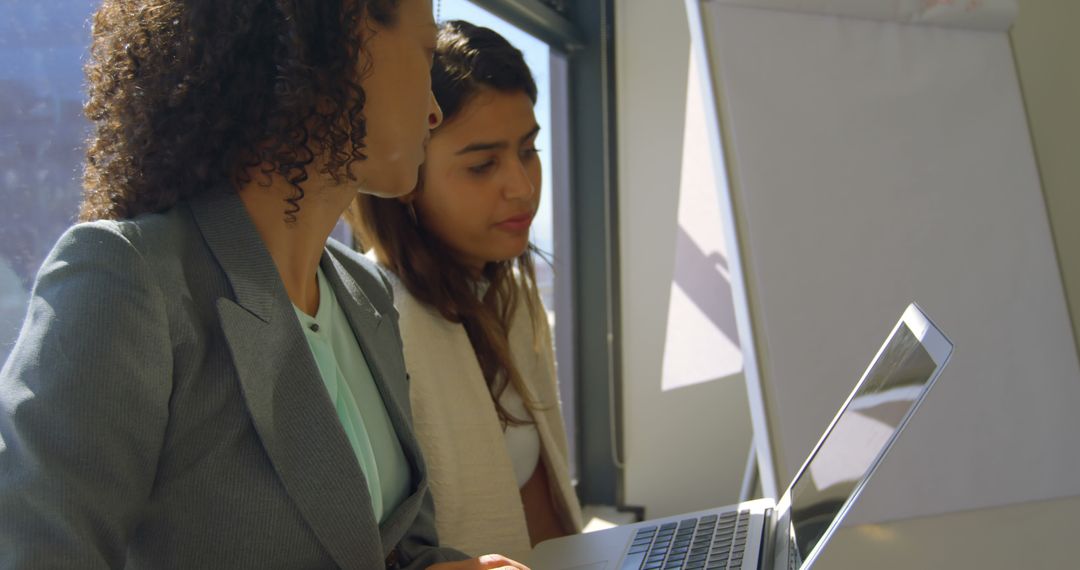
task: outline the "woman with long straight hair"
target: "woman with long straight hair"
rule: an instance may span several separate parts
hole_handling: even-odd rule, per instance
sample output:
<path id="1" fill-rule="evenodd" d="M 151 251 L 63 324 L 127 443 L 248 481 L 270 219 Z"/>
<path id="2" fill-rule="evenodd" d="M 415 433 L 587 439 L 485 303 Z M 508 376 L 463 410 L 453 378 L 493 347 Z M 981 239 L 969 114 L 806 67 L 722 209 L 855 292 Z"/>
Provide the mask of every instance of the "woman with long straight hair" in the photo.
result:
<path id="1" fill-rule="evenodd" d="M 559 407 L 551 333 L 537 289 L 529 230 L 540 199 L 541 167 L 535 143 L 539 129 L 533 110 L 538 90 L 521 53 L 493 30 L 451 20 L 440 29 L 432 73 L 432 90 L 445 116 L 441 125 L 433 131 L 416 190 L 396 200 L 378 200 L 360 195 L 349 215 L 360 245 L 391 273 L 402 334 L 416 429 L 429 469 L 439 534 L 444 543 L 467 553 L 501 551 L 512 557 L 524 554 L 540 541 L 581 531 L 581 512 L 569 478 L 566 439 Z"/>

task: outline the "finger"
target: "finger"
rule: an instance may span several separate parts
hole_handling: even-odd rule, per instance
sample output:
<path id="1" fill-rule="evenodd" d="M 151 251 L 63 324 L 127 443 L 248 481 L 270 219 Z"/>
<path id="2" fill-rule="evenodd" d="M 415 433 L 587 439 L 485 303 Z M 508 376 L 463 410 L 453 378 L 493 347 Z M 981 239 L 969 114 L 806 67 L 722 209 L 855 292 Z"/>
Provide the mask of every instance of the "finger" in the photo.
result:
<path id="1" fill-rule="evenodd" d="M 481 568 L 485 570 L 530 570 L 527 566 L 498 554 L 488 554 L 477 558 Z"/>

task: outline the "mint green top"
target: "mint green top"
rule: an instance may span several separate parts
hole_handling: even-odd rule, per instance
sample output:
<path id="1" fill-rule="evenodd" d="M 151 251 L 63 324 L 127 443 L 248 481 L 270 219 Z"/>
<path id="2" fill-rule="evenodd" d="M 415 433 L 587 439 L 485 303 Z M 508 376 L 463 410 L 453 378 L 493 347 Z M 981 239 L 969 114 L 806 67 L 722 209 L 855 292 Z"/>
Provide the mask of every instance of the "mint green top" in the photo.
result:
<path id="1" fill-rule="evenodd" d="M 410 469 L 368 364 L 345 314 L 338 303 L 321 269 L 317 273 L 320 303 L 317 314 L 313 317 L 294 307 L 332 403 L 367 481 L 375 516 L 380 523 L 406 498 L 411 487 Z"/>

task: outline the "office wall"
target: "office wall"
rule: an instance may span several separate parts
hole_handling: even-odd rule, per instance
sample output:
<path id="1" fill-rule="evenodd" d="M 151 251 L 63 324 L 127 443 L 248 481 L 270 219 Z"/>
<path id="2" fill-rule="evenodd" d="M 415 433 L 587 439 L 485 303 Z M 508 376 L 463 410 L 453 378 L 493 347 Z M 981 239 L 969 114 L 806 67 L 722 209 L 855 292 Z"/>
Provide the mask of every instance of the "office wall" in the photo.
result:
<path id="1" fill-rule="evenodd" d="M 730 457 L 740 458 L 739 442 L 750 436 L 743 410 L 727 408 L 711 413 L 714 402 L 742 404 L 746 396 L 740 382 L 712 382 L 684 391 L 664 392 L 659 386 L 671 280 L 674 270 L 677 201 L 675 183 L 682 153 L 688 44 L 685 15 L 667 2 L 620 0 L 616 9 L 620 226 L 623 332 L 625 484 L 627 502 L 645 505 L 651 517 L 676 512 L 688 505 L 699 506 L 703 489 L 717 488 L 720 495 L 734 497 L 741 475 L 741 465 L 731 465 Z M 1062 12 L 1075 7 L 1070 1 L 1022 0 L 1020 18 L 1013 38 L 1045 186 L 1050 217 L 1075 219 L 1078 199 L 1076 167 L 1064 159 L 1054 165 L 1062 171 L 1072 168 L 1061 183 L 1052 186 L 1040 140 L 1040 126 L 1025 57 L 1024 30 L 1035 4 L 1057 5 L 1056 20 L 1077 22 Z M 1074 141 L 1076 108 L 1064 102 L 1080 100 L 1063 89 L 1075 89 L 1076 55 L 1077 38 L 1053 39 L 1044 27 L 1031 34 L 1043 42 L 1038 49 L 1055 51 L 1060 57 L 1049 60 L 1040 54 L 1036 59 L 1046 90 L 1057 96 L 1057 114 L 1067 118 L 1050 123 L 1057 128 L 1055 149 L 1063 153 L 1080 148 Z M 705 422 L 704 434 L 723 433 L 730 439 L 706 444 L 706 450 L 718 450 L 713 458 L 694 458 L 704 466 L 700 479 L 687 474 L 695 469 L 670 468 L 697 454 L 706 436 L 682 446 L 663 445 L 665 434 Z M 1075 314 L 1078 296 L 1075 292 L 1078 252 L 1077 224 L 1057 223 L 1054 227 L 1057 248 Z M 1071 64 L 1072 79 L 1056 66 Z M 885 322 L 892 307 L 876 319 Z M 727 482 L 713 484 L 718 475 Z"/>
<path id="2" fill-rule="evenodd" d="M 1005 32 L 947 28 L 737 7 L 711 2 L 705 5 L 712 68 L 722 88 L 727 151 L 740 223 L 740 248 L 748 262 L 763 385 L 772 407 L 769 419 L 782 486 L 790 479 L 907 301 L 917 300 L 957 344 L 952 363 L 873 481 L 853 514 L 855 520 L 893 520 L 1080 494 L 1074 473 L 1080 468 L 1080 445 L 1072 435 L 1080 430 L 1080 372 L 1009 42 Z"/>
<path id="3" fill-rule="evenodd" d="M 746 429 L 746 420 L 719 422 L 712 415 L 739 411 L 710 408 L 691 396 L 677 400 L 653 387 L 661 371 L 661 340 L 674 261 L 671 257 L 677 202 L 671 196 L 681 138 L 672 132 L 685 111 L 683 97 L 677 92 L 684 79 L 683 57 L 685 25 L 679 12 L 668 0 L 619 0 L 616 21 L 618 67 L 620 210 L 622 249 L 623 366 L 628 419 L 639 413 L 663 426 L 674 421 L 673 432 L 688 425 L 705 425 L 705 432 L 725 434 L 728 429 Z M 885 524 L 867 524 L 844 529 L 817 566 L 824 568 L 1002 568 L 1023 565 L 1034 568 L 1068 567 L 1068 521 L 1078 502 L 1075 498 L 921 517 Z M 708 450 L 725 448 L 737 455 L 737 445 L 690 435 L 694 447 L 665 449 L 629 421 L 626 430 L 627 496 L 658 516 L 682 510 L 679 505 L 696 504 L 714 487 L 710 481 L 688 478 L 683 460 L 700 455 L 702 440 Z M 1046 414 L 1058 416 L 1077 401 L 1069 391 L 1059 406 L 1042 397 L 1053 393 L 1043 390 L 1018 396 L 1017 403 L 1030 404 L 1032 398 L 1043 398 L 1035 407 L 1044 411 L 1017 422 L 956 421 L 957 439 L 980 438 L 981 430 L 1008 440 L 1011 431 L 1026 424 L 1046 427 L 1051 435 L 1066 424 L 1048 422 Z M 971 474 L 968 486 L 979 492 L 1018 464 L 1035 473 L 1050 473 L 1056 469 L 1041 459 L 1046 450 L 1034 443 L 1016 465 L 1003 453 L 1000 464 Z M 855 361 L 867 358 L 885 331 L 864 336 L 844 331 L 838 340 Z M 948 399 L 971 411 L 956 383 L 945 378 L 934 394 L 935 401 L 920 414 L 943 414 Z M 1052 219 L 1056 210 L 1072 208 L 1068 219 L 1076 221 L 1077 175 L 1069 175 L 1061 195 L 1046 195 Z M 937 433 L 913 425 L 907 455 L 922 464 L 933 464 L 941 458 L 920 456 L 916 440 L 933 439 Z M 1075 232 L 1064 248 L 1061 227 L 1054 228 L 1061 265 L 1076 267 L 1077 254 Z M 967 361 L 975 347 L 1003 333 L 999 329 L 978 332 L 976 339 L 956 339 Z M 715 383 L 707 384 L 724 403 L 746 397 L 736 383 Z M 976 392 L 1005 394 L 998 369 L 979 369 L 989 381 L 976 388 Z M 897 316 L 899 307 L 873 309 L 868 331 Z M 957 455 L 943 460 L 964 470 L 978 450 L 960 445 Z M 968 243 L 977 247 L 979 236 L 973 235 L 954 247 L 956 264 L 966 261 Z M 888 494 L 896 478 L 884 472 L 868 492 Z M 724 486 L 734 497 L 739 475 L 714 464 L 708 467 L 729 477 Z M 957 305 L 979 302 L 979 279 L 972 279 L 971 298 L 955 298 Z M 1009 259 L 1023 259 L 1024 253 L 1005 241 L 998 250 Z M 1038 218 L 1028 199 L 1020 209 L 1024 220 Z M 1033 3 L 1041 0 L 1021 0 L 1020 27 Z M 1057 376 L 1070 391 L 1076 380 L 1075 372 Z M 1061 358 L 1060 334 L 1051 340 L 1055 359 Z M 1035 255 L 1044 266 L 1049 237 Z M 1022 382 L 1029 380 L 1006 363 L 1007 373 Z M 1004 267 L 990 277 L 1008 278 L 1014 270 Z M 1077 54 L 1075 39 L 1058 53 Z M 931 314 L 955 312 L 935 302 Z M 948 313 L 940 324 L 948 330 L 956 319 Z M 1025 79 L 1025 94 L 1030 115 L 1033 102 Z M 1075 313 L 1078 298 L 1073 284 L 1069 289 Z M 847 292 L 862 307 L 862 294 L 856 290 Z M 1017 489 L 1031 490 L 1021 476 L 1015 483 Z M 1063 60 L 1080 71 L 1075 54 Z M 1028 73 L 1018 52 L 1021 78 Z M 848 372 L 858 373 L 859 362 L 851 362 Z M 1038 119 L 1032 125 L 1038 150 Z M 970 228 L 983 229 L 987 226 L 972 220 Z M 1053 290 L 1052 278 L 1039 285 Z M 1076 142 L 1061 146 L 1075 153 Z M 840 397 L 846 388 L 836 387 L 834 397 Z M 1041 372 L 1028 375 L 1042 382 Z M 1010 208 L 1001 203 L 997 215 Z M 665 476 L 671 483 L 663 495 Z M 1073 0 L 1059 0 L 1059 9 Z M 1007 193 L 993 199 L 1009 201 Z M 924 490 L 936 494 L 934 483 Z M 1029 187 L 1017 191 L 1028 197 Z M 955 368 L 972 366 L 958 361 Z"/>
<path id="4" fill-rule="evenodd" d="M 617 0 L 615 26 L 616 38 L 617 140 L 622 339 L 624 468 L 623 477 L 625 502 L 645 507 L 647 516 L 658 517 L 736 501 L 751 437 L 744 381 L 738 372 L 711 379 L 693 375 L 711 366 L 694 366 L 692 371 L 673 365 L 674 351 L 685 345 L 666 347 L 669 336 L 679 333 L 668 329 L 672 315 L 684 308 L 679 302 L 682 294 L 675 286 L 676 265 L 687 256 L 675 255 L 686 241 L 679 222 L 689 210 L 701 210 L 713 204 L 684 204 L 680 217 L 680 190 L 688 196 L 706 188 L 705 199 L 716 199 L 704 168 L 709 166 L 702 131 L 686 131 L 690 61 L 689 31 L 681 1 Z M 705 363 L 715 351 L 679 356 L 684 362 Z M 721 300 L 725 286 L 721 283 L 712 289 Z M 691 116 L 691 128 L 703 125 Z M 664 371 L 665 347 L 670 363 Z"/>
<path id="5" fill-rule="evenodd" d="M 1011 32 L 1012 43 L 1043 188 L 1071 315 L 1074 337 L 1080 350 L 1080 101 L 1080 3 L 1075 0 L 1021 0 L 1019 16 Z"/>

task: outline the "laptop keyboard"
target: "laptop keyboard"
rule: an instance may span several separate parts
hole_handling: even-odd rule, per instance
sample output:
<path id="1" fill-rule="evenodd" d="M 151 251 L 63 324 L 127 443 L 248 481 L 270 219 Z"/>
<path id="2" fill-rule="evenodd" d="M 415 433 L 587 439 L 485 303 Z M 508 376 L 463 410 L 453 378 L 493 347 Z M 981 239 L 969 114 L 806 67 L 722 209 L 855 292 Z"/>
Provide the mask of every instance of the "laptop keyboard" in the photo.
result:
<path id="1" fill-rule="evenodd" d="M 621 570 L 665 570 L 672 569 L 701 570 L 737 569 L 741 567 L 748 534 L 750 511 L 740 511 L 709 515 L 638 529 L 621 566 Z"/>

